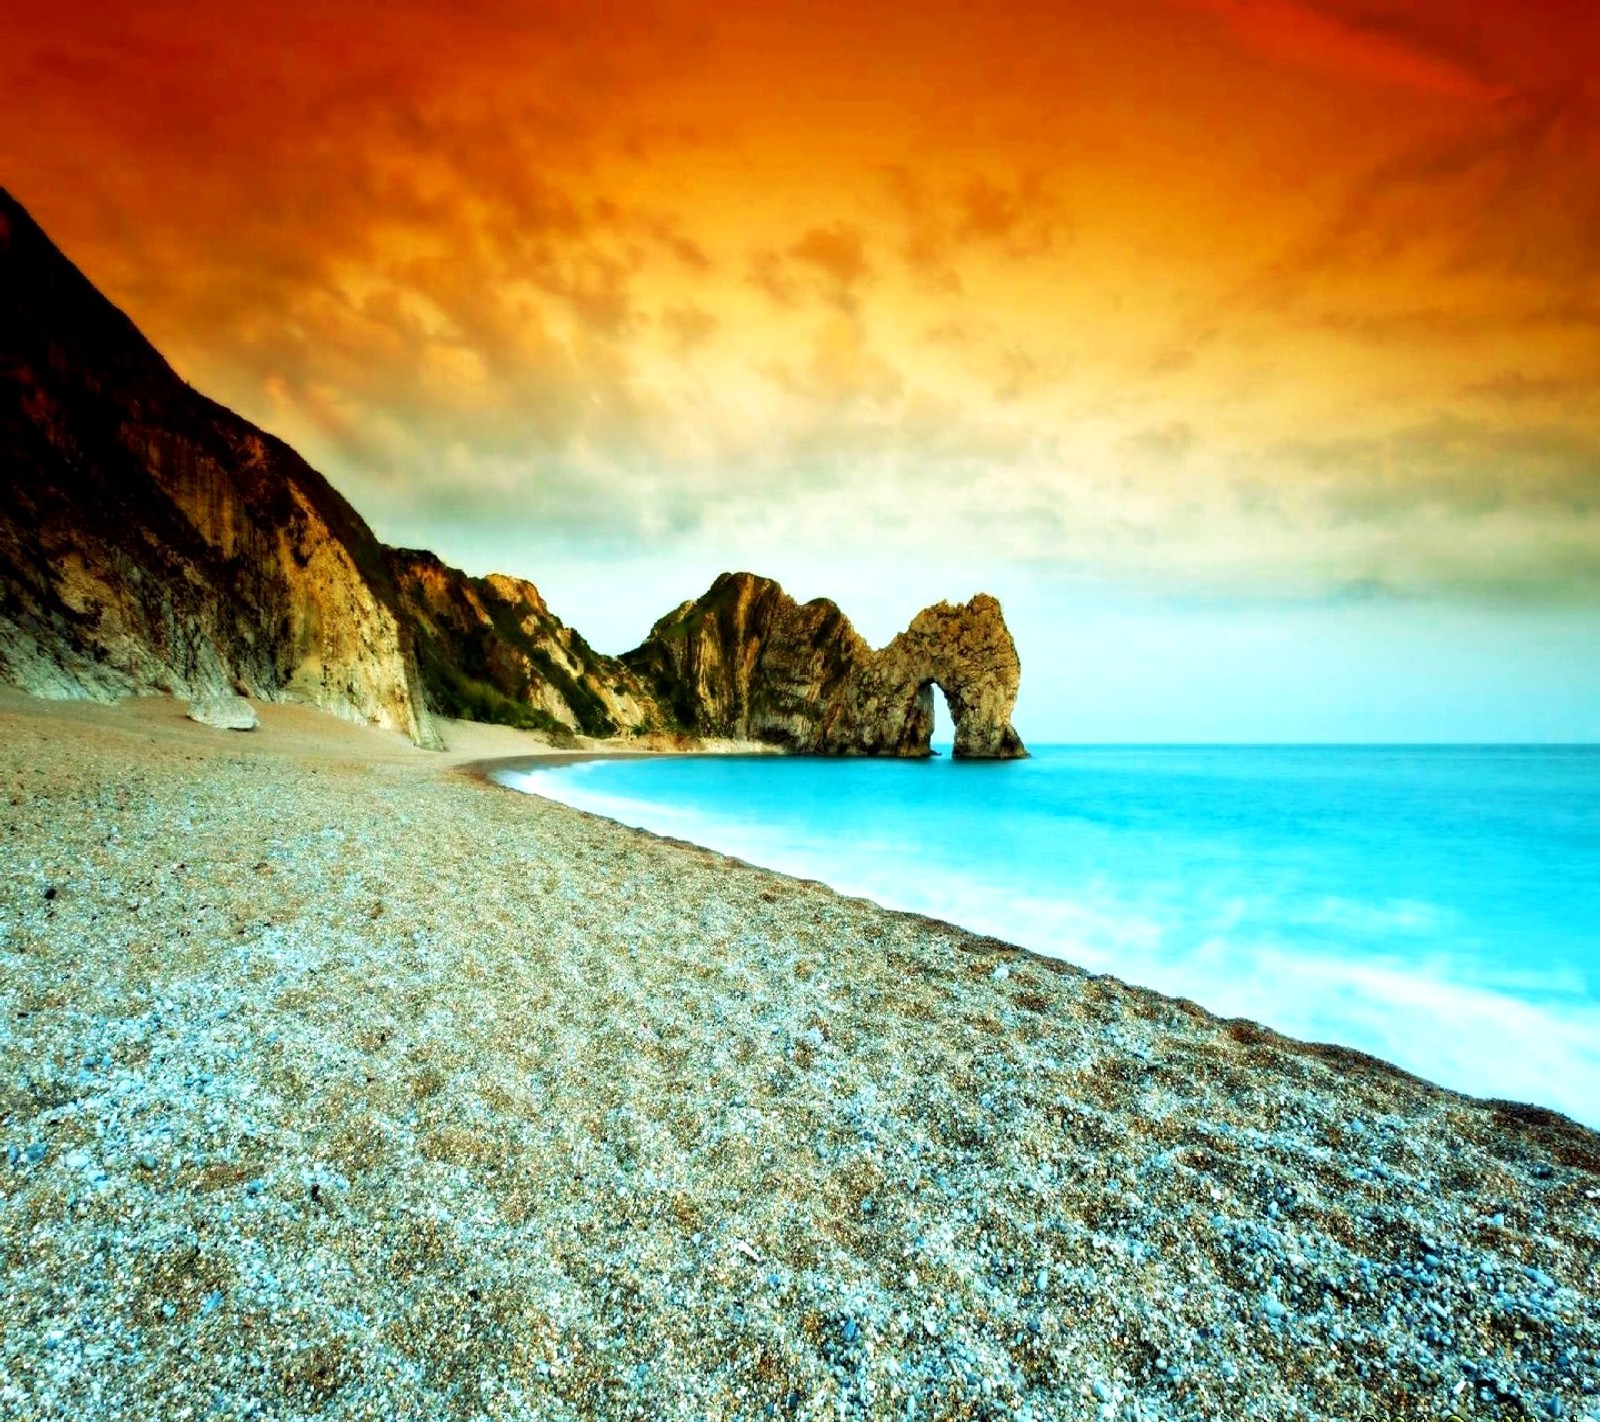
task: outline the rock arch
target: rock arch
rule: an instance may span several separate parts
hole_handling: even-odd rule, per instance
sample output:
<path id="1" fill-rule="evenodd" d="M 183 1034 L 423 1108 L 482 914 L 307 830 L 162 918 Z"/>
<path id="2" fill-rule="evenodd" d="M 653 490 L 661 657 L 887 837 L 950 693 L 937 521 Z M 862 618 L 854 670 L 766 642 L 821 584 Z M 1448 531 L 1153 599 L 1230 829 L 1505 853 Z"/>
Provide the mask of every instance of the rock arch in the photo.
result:
<path id="1" fill-rule="evenodd" d="M 981 593 L 965 604 L 938 603 L 920 612 L 907 629 L 873 656 L 861 679 L 857 719 L 868 740 L 876 727 L 885 731 L 883 752 L 903 756 L 930 755 L 934 720 L 932 698 L 936 686 L 945 697 L 955 729 L 953 753 L 958 758 L 1017 758 L 1027 753 L 1011 722 L 1021 676 L 1020 661 L 997 599 Z"/>
<path id="2" fill-rule="evenodd" d="M 1027 752 L 1010 722 L 1020 682 L 1020 662 L 997 599 L 981 593 L 963 605 L 941 602 L 920 612 L 885 648 L 873 651 L 834 604 L 822 599 L 798 605 L 776 582 L 747 573 L 722 574 L 703 597 L 684 604 L 657 622 L 646 642 L 621 660 L 648 683 L 669 720 L 688 735 L 767 742 L 802 754 L 916 756 L 931 755 L 934 685 L 946 696 L 955 728 L 954 755 L 963 758 L 1018 758 Z"/>

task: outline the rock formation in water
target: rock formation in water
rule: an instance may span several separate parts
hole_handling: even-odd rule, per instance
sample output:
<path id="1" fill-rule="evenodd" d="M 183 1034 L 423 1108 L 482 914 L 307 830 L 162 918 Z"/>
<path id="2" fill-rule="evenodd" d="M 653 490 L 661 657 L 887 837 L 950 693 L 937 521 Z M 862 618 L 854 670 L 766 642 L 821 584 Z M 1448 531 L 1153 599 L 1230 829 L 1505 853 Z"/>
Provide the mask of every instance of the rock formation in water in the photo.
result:
<path id="1" fill-rule="evenodd" d="M 551 613 L 534 584 L 498 573 L 477 579 L 445 564 L 431 552 L 391 548 L 389 560 L 413 634 L 413 640 L 429 709 L 444 716 L 510 724 L 563 738 L 578 733 L 598 738 L 660 729 L 654 697 L 633 672 L 616 659 L 596 653 L 577 632 Z"/>
<path id="2" fill-rule="evenodd" d="M 621 660 L 649 683 L 672 720 L 692 734 L 763 742 L 801 753 L 924 756 L 930 753 L 935 685 L 944 691 L 955 726 L 955 755 L 970 758 L 1014 758 L 1027 754 L 1010 721 L 1021 677 L 1020 663 L 997 601 L 984 593 L 957 607 L 943 602 L 918 614 L 908 629 L 879 651 L 871 649 L 833 602 L 821 599 L 798 605 L 776 582 L 747 572 L 721 575 L 705 595 L 674 610 L 656 624 L 645 642 Z"/>
<path id="3" fill-rule="evenodd" d="M 1011 721 L 1021 677 L 1020 661 L 997 599 L 982 592 L 963 605 L 941 602 L 918 613 L 908 628 L 861 665 L 847 692 L 848 717 L 862 746 L 880 754 L 926 755 L 933 726 L 933 695 L 936 685 L 944 693 L 955 730 L 953 755 L 964 758 L 1005 759 L 1027 755 Z"/>
<path id="4" fill-rule="evenodd" d="M 834 603 L 820 599 L 800 606 L 773 580 L 740 573 L 721 575 L 703 597 L 683 603 L 656 623 L 644 643 L 621 660 L 650 684 L 669 718 L 683 730 L 705 737 L 758 741 L 801 749 L 819 749 L 819 708 L 837 704 L 856 665 L 872 652 Z"/>
<path id="5" fill-rule="evenodd" d="M 266 701 L 304 700 L 352 718 L 400 729 L 423 744 L 432 739 L 399 600 L 382 547 L 351 506 L 287 446 L 187 386 L 127 319 L 55 248 L 19 204 L 0 189 L 0 585 L 0 679 L 44 696 L 110 699 L 134 691 L 163 690 L 198 700 L 240 692 Z"/>

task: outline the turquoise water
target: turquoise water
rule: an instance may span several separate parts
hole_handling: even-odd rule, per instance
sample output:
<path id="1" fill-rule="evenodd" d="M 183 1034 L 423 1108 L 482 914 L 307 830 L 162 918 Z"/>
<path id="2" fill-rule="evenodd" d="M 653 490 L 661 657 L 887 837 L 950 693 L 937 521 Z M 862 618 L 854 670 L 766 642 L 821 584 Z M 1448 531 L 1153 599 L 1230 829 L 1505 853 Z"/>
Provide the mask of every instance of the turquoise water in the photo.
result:
<path id="1" fill-rule="evenodd" d="M 895 907 L 918 910 L 1299 1036 L 1360 1047 L 1458 1090 L 1538 1102 L 1600 1127 L 1600 747 L 1258 748 L 1043 747 L 1025 762 L 988 763 L 689 757 L 591 762 L 504 776 L 505 782 L 643 828 L 693 841 Z"/>

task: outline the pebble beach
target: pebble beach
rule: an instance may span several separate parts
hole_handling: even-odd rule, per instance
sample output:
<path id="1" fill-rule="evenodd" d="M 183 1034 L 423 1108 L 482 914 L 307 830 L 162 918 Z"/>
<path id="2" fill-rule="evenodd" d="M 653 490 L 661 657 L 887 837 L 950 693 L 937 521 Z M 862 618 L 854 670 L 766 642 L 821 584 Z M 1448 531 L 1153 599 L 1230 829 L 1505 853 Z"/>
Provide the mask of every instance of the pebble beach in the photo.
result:
<path id="1" fill-rule="evenodd" d="M 1546 1418 L 1600 1422 L 1600 1137 L 1551 1111 L 1454 1095 L 1354 1051 L 1306 1044 L 974 935 L 498 787 L 482 763 L 542 750 L 518 732 L 452 725 L 443 755 L 305 708 L 261 706 L 258 731 L 200 727 L 163 697 L 101 708 L 1 694 L 0 734 L 0 1418 L 883 1418 L 887 1419 Z"/>

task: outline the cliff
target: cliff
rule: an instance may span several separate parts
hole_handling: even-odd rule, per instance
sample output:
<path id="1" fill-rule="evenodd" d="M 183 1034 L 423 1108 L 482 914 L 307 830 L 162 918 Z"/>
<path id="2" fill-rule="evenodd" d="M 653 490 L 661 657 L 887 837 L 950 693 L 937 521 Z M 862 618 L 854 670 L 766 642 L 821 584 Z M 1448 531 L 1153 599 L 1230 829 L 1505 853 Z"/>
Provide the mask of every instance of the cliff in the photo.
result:
<path id="1" fill-rule="evenodd" d="M 520 725 L 558 738 L 632 736 L 685 747 L 700 739 L 756 741 L 807 754 L 928 755 L 936 684 L 955 717 L 957 756 L 997 758 L 1026 754 L 1010 723 L 1021 667 L 995 599 L 928 608 L 886 648 L 874 652 L 831 601 L 795 602 L 773 580 L 731 573 L 657 623 L 645 643 L 621 659 L 599 654 L 552 613 L 533 584 L 503 575 L 472 577 L 425 551 L 387 548 L 331 485 L 283 443 L 190 388 L 130 322 L 55 247 L 21 207 L 0 189 L 0 608 L 0 681 L 46 697 L 104 700 L 157 690 L 220 707 L 235 693 L 265 701 L 302 701 L 436 745 L 427 713 Z"/>
<path id="2" fill-rule="evenodd" d="M 399 729 L 423 744 L 432 742 L 406 626 L 382 546 L 348 503 L 288 447 L 186 385 L 129 321 L 55 248 L 19 204 L 0 189 L 0 521 L 0 679 L 46 697 L 109 699 L 134 691 L 161 690 L 201 699 L 235 691 L 267 701 L 303 699 L 352 719 Z"/>
<path id="3" fill-rule="evenodd" d="M 515 725 L 564 738 L 575 733 L 603 737 L 658 729 L 655 699 L 634 673 L 616 659 L 596 653 L 577 632 L 551 613 L 534 584 L 501 574 L 475 579 L 422 550 L 390 549 L 387 554 L 412 634 L 428 707 L 440 715 Z"/>
<path id="4" fill-rule="evenodd" d="M 644 643 L 621 660 L 648 682 L 673 720 L 692 734 L 767 742 L 804 754 L 924 756 L 930 753 L 935 685 L 944 692 L 956 727 L 954 754 L 971 758 L 1014 758 L 1027 754 L 1010 721 L 1020 681 L 1020 663 L 997 600 L 982 593 L 962 606 L 941 603 L 924 611 L 885 648 L 874 652 L 832 602 L 822 599 L 798 605 L 775 581 L 748 573 L 723 574 L 700 599 L 685 603 L 657 622 Z"/>

